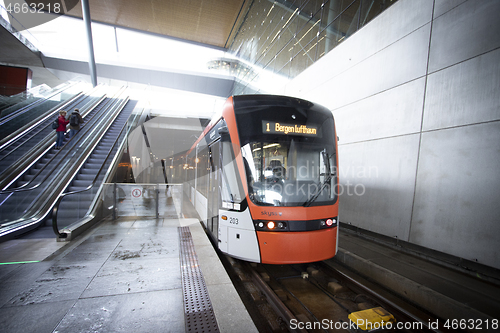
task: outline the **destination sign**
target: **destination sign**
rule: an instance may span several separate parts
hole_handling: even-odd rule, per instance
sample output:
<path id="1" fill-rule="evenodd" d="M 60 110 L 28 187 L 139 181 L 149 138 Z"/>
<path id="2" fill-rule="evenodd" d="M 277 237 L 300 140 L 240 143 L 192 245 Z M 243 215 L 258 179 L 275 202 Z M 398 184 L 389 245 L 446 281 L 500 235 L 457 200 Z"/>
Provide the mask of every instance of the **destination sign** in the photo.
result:
<path id="1" fill-rule="evenodd" d="M 262 121 L 263 133 L 274 134 L 298 135 L 313 136 L 318 136 L 318 131 L 317 127 L 300 124 L 288 124 L 276 122 L 268 121 Z"/>

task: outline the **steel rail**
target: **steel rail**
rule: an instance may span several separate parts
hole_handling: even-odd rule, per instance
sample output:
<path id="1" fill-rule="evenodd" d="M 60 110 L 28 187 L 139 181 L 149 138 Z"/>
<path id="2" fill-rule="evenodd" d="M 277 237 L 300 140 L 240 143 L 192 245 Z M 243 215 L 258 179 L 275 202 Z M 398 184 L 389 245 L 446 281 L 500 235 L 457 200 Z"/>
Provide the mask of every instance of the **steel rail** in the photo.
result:
<path id="1" fill-rule="evenodd" d="M 430 328 L 429 323 L 433 322 L 437 319 L 391 294 L 378 285 L 369 281 L 345 268 L 339 264 L 329 260 L 328 263 L 324 262 L 321 263 L 322 268 L 331 272 L 346 282 L 352 289 L 361 291 L 386 308 L 395 315 L 408 321 L 420 323 L 424 332 L 443 332 L 442 330 Z"/>
<path id="2" fill-rule="evenodd" d="M 268 302 L 278 315 L 288 323 L 293 321 L 297 321 L 296 317 L 286 306 L 279 298 L 275 293 L 262 278 L 258 273 L 247 264 L 247 268 L 251 273 L 252 280 L 265 296 Z M 304 333 L 308 332 L 307 330 L 298 328 L 296 329 L 291 329 L 288 327 L 291 332 Z"/>

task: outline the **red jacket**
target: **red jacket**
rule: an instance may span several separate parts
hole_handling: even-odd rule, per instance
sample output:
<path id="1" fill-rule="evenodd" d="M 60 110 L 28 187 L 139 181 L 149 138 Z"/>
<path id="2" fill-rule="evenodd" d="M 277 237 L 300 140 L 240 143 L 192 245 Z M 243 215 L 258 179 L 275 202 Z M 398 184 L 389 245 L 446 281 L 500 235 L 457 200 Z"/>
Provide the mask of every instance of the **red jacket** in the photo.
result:
<path id="1" fill-rule="evenodd" d="M 65 132 L 66 130 L 66 126 L 69 122 L 69 120 L 66 120 L 66 118 L 60 115 L 58 119 L 59 123 L 59 127 L 56 130 L 56 132 Z"/>

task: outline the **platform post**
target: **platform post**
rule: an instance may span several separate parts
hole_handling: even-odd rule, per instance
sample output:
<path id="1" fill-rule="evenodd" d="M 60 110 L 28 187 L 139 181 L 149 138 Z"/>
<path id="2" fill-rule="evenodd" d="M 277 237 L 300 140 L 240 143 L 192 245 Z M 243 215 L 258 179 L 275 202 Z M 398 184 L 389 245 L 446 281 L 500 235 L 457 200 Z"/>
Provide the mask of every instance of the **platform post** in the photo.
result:
<path id="1" fill-rule="evenodd" d="M 117 184 L 115 181 L 113 188 L 113 220 L 116 220 L 117 216 L 117 200 L 116 196 L 117 190 Z"/>
<path id="2" fill-rule="evenodd" d="M 180 186 L 181 190 L 180 192 L 181 192 L 180 198 L 181 196 L 180 209 L 180 215 L 182 218 L 183 210 L 183 200 L 184 202 L 183 195 L 183 187 L 182 187 L 183 185 Z"/>
<path id="3" fill-rule="evenodd" d="M 157 184 L 156 187 L 156 196 L 155 200 L 156 200 L 155 206 L 156 210 L 156 215 L 155 213 L 156 218 L 159 218 L 159 192 L 160 192 L 159 188 L 159 184 Z"/>

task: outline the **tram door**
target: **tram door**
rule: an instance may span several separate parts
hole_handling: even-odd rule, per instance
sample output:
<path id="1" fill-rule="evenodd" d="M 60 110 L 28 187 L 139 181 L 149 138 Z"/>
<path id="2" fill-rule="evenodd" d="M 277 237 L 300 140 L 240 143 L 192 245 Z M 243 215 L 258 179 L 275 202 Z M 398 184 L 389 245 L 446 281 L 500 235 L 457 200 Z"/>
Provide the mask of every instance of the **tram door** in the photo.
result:
<path id="1" fill-rule="evenodd" d="M 217 141 L 210 146 L 209 147 L 209 158 L 210 172 L 209 176 L 208 197 L 208 201 L 207 205 L 208 209 L 207 219 L 208 217 L 207 225 L 208 229 L 213 233 L 211 234 L 215 237 L 216 241 L 218 237 L 218 217 L 219 213 L 220 191 L 220 165 L 221 161 L 220 154 L 220 141 Z"/>

